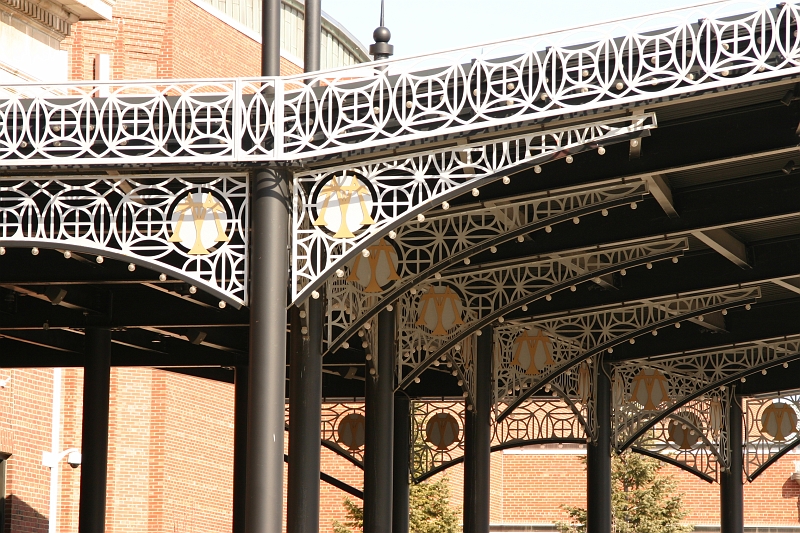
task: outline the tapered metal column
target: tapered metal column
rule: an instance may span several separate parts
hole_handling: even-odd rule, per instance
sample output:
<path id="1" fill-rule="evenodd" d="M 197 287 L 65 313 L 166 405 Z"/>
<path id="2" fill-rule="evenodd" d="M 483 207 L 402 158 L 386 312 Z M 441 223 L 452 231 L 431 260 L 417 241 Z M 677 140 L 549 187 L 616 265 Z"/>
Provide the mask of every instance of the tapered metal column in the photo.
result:
<path id="1" fill-rule="evenodd" d="M 286 374 L 286 301 L 288 278 L 288 240 L 289 197 L 287 180 L 278 170 L 266 169 L 257 173 L 252 192 L 252 221 L 250 266 L 251 279 L 250 306 L 250 354 L 248 412 L 248 434 L 245 533 L 281 532 L 283 512 L 283 478 L 285 382 Z"/>
<path id="2" fill-rule="evenodd" d="M 280 30 L 281 8 L 281 0 L 262 0 L 262 26 L 261 30 L 262 38 L 261 65 L 261 76 L 280 76 Z"/>
<path id="3" fill-rule="evenodd" d="M 305 0 L 304 29 L 304 72 L 310 72 L 320 70 L 321 29 L 321 0 Z"/>
<path id="4" fill-rule="evenodd" d="M 366 420 L 365 427 L 366 443 L 364 457 L 364 533 L 384 533 L 391 532 L 392 522 L 393 450 L 393 421 L 394 417 L 393 396 L 394 382 L 396 311 L 382 310 L 378 316 L 378 339 L 377 372 L 374 376 L 368 375 L 366 381 Z"/>
<path id="5" fill-rule="evenodd" d="M 611 533 L 612 519 L 611 490 L 612 486 L 611 475 L 611 387 L 607 365 L 601 363 L 596 381 L 595 404 L 597 423 L 597 442 L 587 445 L 587 525 L 588 533 Z"/>
<path id="6" fill-rule="evenodd" d="M 324 315 L 324 298 L 309 299 L 307 321 L 308 335 L 304 338 L 300 332 L 301 322 L 300 311 L 296 306 L 291 309 L 291 336 L 292 350 L 290 366 L 289 427 L 289 456 L 287 502 L 287 533 L 319 533 L 321 412 L 322 390 L 322 339 Z"/>
<path id="7" fill-rule="evenodd" d="M 493 331 L 491 326 L 483 328 L 477 342 L 477 358 L 475 372 L 475 404 L 471 411 L 466 411 L 465 430 L 464 533 L 488 533 L 490 522 L 490 498 L 491 428 L 493 364 Z"/>
<path id="8" fill-rule="evenodd" d="M 409 398 L 404 392 L 397 392 L 394 398 L 394 431 L 393 468 L 393 480 L 392 533 L 409 533 L 409 500 L 410 478 L 411 431 L 410 402 Z"/>
<path id="9" fill-rule="evenodd" d="M 105 527 L 108 446 L 110 368 L 111 333 L 109 329 L 87 328 L 85 336 L 85 357 L 83 403 L 82 440 L 81 450 L 82 454 L 79 514 L 79 533 L 104 533 Z"/>
<path id="10" fill-rule="evenodd" d="M 232 533 L 243 533 L 245 529 L 245 510 L 247 443 L 247 426 L 248 374 L 248 365 L 240 365 L 235 367 L 234 402 L 233 485 L 232 528 Z"/>
<path id="11" fill-rule="evenodd" d="M 727 423 L 730 448 L 730 467 L 728 471 L 723 471 L 720 478 L 720 501 L 721 533 L 743 533 L 743 485 L 742 481 L 743 463 L 743 429 L 742 410 L 739 403 L 740 399 L 733 395 L 729 406 Z"/>

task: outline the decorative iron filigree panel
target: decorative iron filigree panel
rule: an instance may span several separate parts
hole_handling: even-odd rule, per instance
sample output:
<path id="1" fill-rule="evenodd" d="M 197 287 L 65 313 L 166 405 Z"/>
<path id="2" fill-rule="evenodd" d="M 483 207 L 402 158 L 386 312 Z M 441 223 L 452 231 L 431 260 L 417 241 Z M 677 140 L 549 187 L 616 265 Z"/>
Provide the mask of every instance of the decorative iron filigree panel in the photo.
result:
<path id="1" fill-rule="evenodd" d="M 328 447 L 332 448 L 342 455 L 348 456 L 359 462 L 363 463 L 363 458 L 365 442 L 365 412 L 363 403 L 341 403 L 333 404 L 323 403 L 322 407 L 321 428 L 321 437 Z"/>
<path id="2" fill-rule="evenodd" d="M 623 342 L 635 342 L 636 337 L 647 334 L 657 334 L 658 328 L 674 324 L 680 327 L 680 320 L 753 302 L 761 295 L 758 287 L 655 298 L 613 307 L 559 315 L 538 317 L 528 321 L 512 321 L 496 328 L 496 342 L 498 356 L 495 402 L 508 404 L 512 411 L 518 402 L 524 400 L 525 390 L 529 394 L 539 389 L 542 384 L 570 376 L 579 383 L 589 384 L 587 369 L 578 368 L 578 364 L 586 358 L 606 350 L 613 353 L 613 347 Z"/>
<path id="3" fill-rule="evenodd" d="M 420 479 L 457 462 L 464 454 L 464 424 L 465 404 L 461 402 L 431 401 L 412 402 L 412 471 L 414 479 Z M 576 415 L 574 408 L 562 399 L 548 399 L 539 398 L 527 402 L 512 416 L 498 423 L 492 420 L 493 428 L 491 445 L 493 449 L 509 448 L 537 443 L 586 442 L 587 438 L 582 418 Z"/>
<path id="4" fill-rule="evenodd" d="M 399 301 L 399 338 L 398 379 L 402 388 L 443 355 L 457 359 L 463 339 L 485 325 L 496 320 L 501 323 L 505 314 L 539 299 L 574 285 L 620 269 L 680 255 L 687 246 L 684 238 L 629 246 L 561 254 L 555 257 L 538 257 L 519 260 L 514 266 L 505 264 L 445 275 L 431 283 L 420 286 L 403 295 Z"/>
<path id="5" fill-rule="evenodd" d="M 391 246 L 379 240 L 415 216 L 424 221 L 424 213 L 435 206 L 474 188 L 526 167 L 544 163 L 565 154 L 625 139 L 632 135 L 640 136 L 655 126 L 655 115 L 649 114 L 506 138 L 500 141 L 476 142 L 449 148 L 416 152 L 412 156 L 371 161 L 365 164 L 340 166 L 295 174 L 293 192 L 292 273 L 293 301 L 302 300 L 338 269 L 342 269 L 369 245 Z"/>
<path id="6" fill-rule="evenodd" d="M 730 3 L 646 16 L 613 23 L 429 55 L 284 78 L 126 82 L 89 82 L 54 84 L 18 84 L 4 88 L 0 104 L 0 159 L 17 165 L 66 164 L 103 164 L 168 161 L 217 162 L 223 160 L 281 161 L 368 152 L 390 145 L 412 145 L 429 138 L 444 139 L 472 131 L 498 131 L 556 116 L 590 116 L 597 110 L 632 106 L 788 78 L 799 73 L 800 39 L 794 33 L 800 15 L 797 3 L 784 3 L 773 9 L 744 1 L 735 16 Z"/>
<path id="7" fill-rule="evenodd" d="M 773 9 L 745 1 L 735 16 L 731 5 L 708 6 L 575 30 L 413 58 L 372 63 L 368 66 L 327 71 L 311 77 L 304 73 L 282 81 L 293 88 L 285 93 L 284 153 L 304 157 L 353 151 L 432 137 L 439 139 L 472 130 L 501 129 L 512 124 L 537 122 L 549 116 L 588 115 L 592 109 L 628 106 L 678 97 L 797 73 L 800 39 L 792 33 L 800 17 L 796 3 L 787 3 Z M 317 87 L 325 86 L 321 95 Z"/>
<path id="8" fill-rule="evenodd" d="M 412 476 L 416 478 L 438 467 L 452 462 L 464 455 L 464 418 L 465 404 L 461 402 L 433 401 L 414 401 L 411 405 L 412 435 Z"/>
<path id="9" fill-rule="evenodd" d="M 729 347 L 661 356 L 656 360 L 642 360 L 628 361 L 615 364 L 612 382 L 614 413 L 614 437 L 617 448 L 621 450 L 629 446 L 655 423 L 694 398 L 716 387 L 738 379 L 746 379 L 747 375 L 800 357 L 800 335 L 786 338 L 760 341 Z"/>
<path id="10" fill-rule="evenodd" d="M 138 264 L 189 282 L 237 306 L 247 303 L 248 181 L 244 174 L 192 174 L 163 176 L 153 175 L 106 177 L 48 177 L 17 179 L 0 178 L 0 245 L 42 247 L 86 252 Z"/>
<path id="11" fill-rule="evenodd" d="M 720 470 L 727 470 L 730 463 L 727 415 L 731 398 L 729 388 L 723 387 L 685 404 L 666 418 L 651 426 L 633 445 L 634 449 L 658 457 L 667 462 L 675 464 L 709 481 L 717 481 Z"/>
<path id="12" fill-rule="evenodd" d="M 800 443 L 800 435 L 798 425 L 798 418 L 800 414 L 800 396 L 796 394 L 782 394 L 778 393 L 768 398 L 743 398 L 743 404 L 744 426 L 745 424 L 744 468 L 747 479 L 751 482 L 776 460 Z"/>
<path id="13" fill-rule="evenodd" d="M 265 125 L 272 145 L 272 123 L 271 108 L 259 109 L 257 105 L 264 100 L 253 95 L 262 89 L 244 90 L 241 80 L 179 80 L 159 82 L 91 82 L 38 85 L 28 84 L 6 88 L 0 97 L 0 160 L 16 166 L 61 163 L 92 164 L 123 164 L 169 162 L 218 162 L 239 160 L 243 133 L 260 134 Z M 244 131 L 240 126 L 243 107 L 252 117 Z M 258 85 L 275 87 L 273 81 L 265 80 Z"/>
<path id="14" fill-rule="evenodd" d="M 496 245 L 536 229 L 550 231 L 551 226 L 596 211 L 608 214 L 606 208 L 635 202 L 648 192 L 646 182 L 633 182 L 597 188 L 568 191 L 561 194 L 542 194 L 453 213 L 445 210 L 433 215 L 426 214 L 424 221 L 412 220 L 399 227 L 394 239 L 383 239 L 368 248 L 369 257 L 358 256 L 328 279 L 326 294 L 329 300 L 329 308 L 342 311 L 332 314 L 329 322 L 326 342 L 329 351 L 337 349 L 358 328 L 385 305 L 421 282 L 430 281 L 437 273 L 457 264 L 484 250 L 496 251 Z"/>

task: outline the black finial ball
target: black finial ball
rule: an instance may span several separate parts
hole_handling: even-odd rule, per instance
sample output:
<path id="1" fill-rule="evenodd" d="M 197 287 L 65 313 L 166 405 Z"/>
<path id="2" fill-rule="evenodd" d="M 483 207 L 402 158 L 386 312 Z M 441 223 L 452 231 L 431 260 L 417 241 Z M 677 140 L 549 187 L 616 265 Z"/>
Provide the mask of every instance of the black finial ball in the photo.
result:
<path id="1" fill-rule="evenodd" d="M 376 43 L 388 43 L 391 38 L 391 33 L 389 29 L 383 26 L 382 26 L 375 29 L 373 33 L 373 38 Z"/>

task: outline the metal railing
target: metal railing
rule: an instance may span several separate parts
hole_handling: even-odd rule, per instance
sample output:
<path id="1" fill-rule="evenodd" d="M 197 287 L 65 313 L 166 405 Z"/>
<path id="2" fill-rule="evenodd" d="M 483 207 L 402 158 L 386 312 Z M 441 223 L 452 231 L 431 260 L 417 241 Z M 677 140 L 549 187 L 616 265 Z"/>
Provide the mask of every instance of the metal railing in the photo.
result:
<path id="1" fill-rule="evenodd" d="M 760 4 L 726 2 L 482 46 L 289 77 L 22 84 L 0 87 L 0 166 L 62 165 L 206 162 L 259 162 L 305 160 L 369 152 L 393 146 L 415 144 L 434 137 L 441 139 L 541 122 L 557 117 L 578 117 L 606 110 L 662 102 L 709 92 L 771 82 L 800 75 L 800 6 L 792 2 L 769 8 Z"/>

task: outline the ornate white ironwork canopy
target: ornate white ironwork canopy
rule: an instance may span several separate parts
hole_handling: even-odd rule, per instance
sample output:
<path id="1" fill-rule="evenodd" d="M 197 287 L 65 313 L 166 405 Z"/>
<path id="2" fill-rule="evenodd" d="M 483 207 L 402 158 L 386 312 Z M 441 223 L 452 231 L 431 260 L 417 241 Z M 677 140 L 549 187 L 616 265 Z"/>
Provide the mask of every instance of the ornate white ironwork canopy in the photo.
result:
<path id="1" fill-rule="evenodd" d="M 162 163 L 280 162 L 306 160 L 337 155 L 367 154 L 394 146 L 455 137 L 478 131 L 499 131 L 560 116 L 584 117 L 603 111 L 699 95 L 727 88 L 768 83 L 797 74 L 800 39 L 794 33 L 800 12 L 794 2 L 772 8 L 746 2 L 738 5 L 739 15 L 712 6 L 627 20 L 616 24 L 555 33 L 464 50 L 282 78 L 26 84 L 5 86 L 0 101 L 0 161 L 13 166 L 46 165 L 108 165 Z"/>

